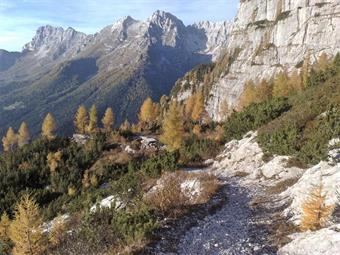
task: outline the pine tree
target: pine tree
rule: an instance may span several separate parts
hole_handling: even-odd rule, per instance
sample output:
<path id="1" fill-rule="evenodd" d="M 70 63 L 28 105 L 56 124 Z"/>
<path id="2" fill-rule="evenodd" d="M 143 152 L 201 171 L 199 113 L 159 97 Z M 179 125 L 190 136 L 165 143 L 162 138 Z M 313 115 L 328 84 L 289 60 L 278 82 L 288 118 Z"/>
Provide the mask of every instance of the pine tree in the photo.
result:
<path id="1" fill-rule="evenodd" d="M 281 97 L 288 96 L 291 91 L 290 92 L 289 85 L 289 80 L 288 75 L 286 69 L 285 71 L 281 71 L 276 77 L 274 81 L 273 90 L 273 96 L 276 97 Z"/>
<path id="2" fill-rule="evenodd" d="M 74 124 L 75 126 L 76 132 L 80 134 L 84 134 L 86 133 L 86 129 L 88 125 L 88 117 L 86 108 L 82 105 L 80 105 L 76 113 Z"/>
<path id="3" fill-rule="evenodd" d="M 104 116 L 102 120 L 103 126 L 105 131 L 107 132 L 111 132 L 113 130 L 114 122 L 114 115 L 112 109 L 113 108 L 107 108 L 105 112 Z"/>
<path id="4" fill-rule="evenodd" d="M 9 218 L 6 212 L 1 216 L 0 223 L 0 254 L 10 254 L 11 247 L 10 246 L 9 230 L 10 224 L 11 223 Z"/>
<path id="5" fill-rule="evenodd" d="M 56 130 L 56 123 L 51 113 L 48 113 L 45 118 L 42 125 L 42 136 L 45 137 L 49 139 L 53 139 L 54 137 L 54 133 Z"/>
<path id="6" fill-rule="evenodd" d="M 173 101 L 170 106 L 168 113 L 167 113 L 163 123 L 163 132 L 160 138 L 160 139 L 163 143 L 167 145 L 170 150 L 176 150 L 182 147 L 183 137 L 184 132 L 182 116 L 181 115 L 177 102 Z"/>
<path id="7" fill-rule="evenodd" d="M 27 124 L 24 122 L 22 122 L 18 132 L 18 146 L 21 147 L 29 143 L 30 137 L 30 133 Z"/>
<path id="8" fill-rule="evenodd" d="M 246 107 L 255 101 L 255 86 L 253 82 L 254 81 L 247 81 L 244 86 L 244 89 L 240 97 L 239 102 L 239 106 L 238 108 L 242 109 Z"/>
<path id="9" fill-rule="evenodd" d="M 9 232 L 10 238 L 14 244 L 13 255 L 39 255 L 43 253 L 45 249 L 45 242 L 41 227 L 42 223 L 42 219 L 39 213 L 39 208 L 37 204 L 30 196 L 26 194 L 21 198 L 20 202 L 16 205 L 14 213 L 14 219 L 10 225 Z"/>
<path id="10" fill-rule="evenodd" d="M 192 116 L 192 120 L 197 121 L 199 121 L 202 117 L 202 115 L 204 111 L 204 100 L 203 91 L 199 91 L 195 97 L 195 103 L 193 108 L 191 118 Z"/>
<path id="11" fill-rule="evenodd" d="M 314 188 L 311 193 L 309 197 L 302 206 L 302 211 L 303 211 L 300 225 L 300 229 L 303 231 L 320 229 L 326 225 L 335 208 L 333 205 L 325 205 L 325 195 L 322 194 L 323 188 L 321 184 Z"/>
<path id="12" fill-rule="evenodd" d="M 92 134 L 96 132 L 97 128 L 97 124 L 98 120 L 97 115 L 97 110 L 95 105 L 92 105 L 91 109 L 90 107 L 89 118 L 89 124 L 87 129 L 88 133 Z"/>
<path id="13" fill-rule="evenodd" d="M 17 136 L 14 131 L 12 127 L 10 127 L 7 132 L 5 137 L 2 138 L 3 147 L 4 151 L 13 151 L 14 148 L 17 143 Z"/>

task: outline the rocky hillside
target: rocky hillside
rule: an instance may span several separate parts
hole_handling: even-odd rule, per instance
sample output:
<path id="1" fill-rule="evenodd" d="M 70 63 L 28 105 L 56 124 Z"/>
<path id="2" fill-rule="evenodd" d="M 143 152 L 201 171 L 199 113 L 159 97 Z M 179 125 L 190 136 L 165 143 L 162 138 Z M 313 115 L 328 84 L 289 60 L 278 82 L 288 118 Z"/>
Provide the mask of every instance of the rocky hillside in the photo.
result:
<path id="1" fill-rule="evenodd" d="M 225 38 L 230 26 L 227 22 L 215 23 L 205 22 L 188 26 L 184 25 L 182 21 L 169 13 L 158 11 L 145 21 L 137 21 L 130 17 L 125 17 L 106 27 L 94 35 L 87 35 L 70 28 L 64 29 L 60 27 L 45 26 L 38 29 L 36 34 L 31 41 L 24 46 L 22 53 L 9 53 L 5 51 L 0 51 L 0 135 L 10 125 L 17 126 L 20 122 L 26 120 L 30 125 L 35 134 L 40 130 L 39 123 L 47 112 L 51 112 L 57 117 L 59 129 L 66 133 L 70 132 L 70 123 L 75 110 L 80 104 L 84 104 L 88 107 L 92 104 L 96 104 L 100 114 L 109 106 L 113 107 L 118 124 L 127 118 L 133 121 L 142 101 L 149 96 L 158 101 L 161 95 L 169 93 L 176 80 L 199 63 L 208 63 L 217 57 L 225 44 Z"/>
<path id="2" fill-rule="evenodd" d="M 227 51 L 224 57 L 218 61 L 215 68 L 210 72 L 214 75 L 209 75 L 210 81 L 203 83 L 199 80 L 190 82 L 196 86 L 209 84 L 210 96 L 207 103 L 207 109 L 211 117 L 217 120 L 221 120 L 219 109 L 225 98 L 231 105 L 235 104 L 243 90 L 244 83 L 248 80 L 258 81 L 263 78 L 269 79 L 279 72 L 285 69 L 289 71 L 300 68 L 307 53 L 311 54 L 311 61 L 314 62 L 323 51 L 333 57 L 340 49 L 340 3 L 336 0 L 299 0 L 295 1 L 287 0 L 248 0 L 241 1 L 239 9 L 228 38 Z M 185 96 L 186 91 L 193 86 L 184 86 L 187 82 L 179 81 L 183 88 L 177 88 L 181 99 Z"/>

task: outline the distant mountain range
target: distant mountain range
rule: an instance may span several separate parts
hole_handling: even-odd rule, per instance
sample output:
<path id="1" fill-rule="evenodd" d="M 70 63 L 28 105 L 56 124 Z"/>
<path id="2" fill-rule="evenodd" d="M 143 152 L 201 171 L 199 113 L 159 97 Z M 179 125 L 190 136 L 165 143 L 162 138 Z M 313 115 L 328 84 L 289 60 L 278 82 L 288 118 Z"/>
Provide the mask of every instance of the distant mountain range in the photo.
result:
<path id="1" fill-rule="evenodd" d="M 60 132 L 67 133 L 72 132 L 72 119 L 77 107 L 82 104 L 88 107 L 96 103 L 100 115 L 109 106 L 113 108 L 116 115 L 116 120 L 119 124 L 127 118 L 131 121 L 136 119 L 136 114 L 141 104 L 146 97 L 150 96 L 156 101 L 164 94 L 169 94 L 177 79 L 181 77 L 199 63 L 208 63 L 217 58 L 227 43 L 227 37 L 231 24 L 227 22 L 212 23 L 206 22 L 185 26 L 182 21 L 169 13 L 157 11 L 146 21 L 138 21 L 128 16 L 104 28 L 99 32 L 93 35 L 87 35 L 70 28 L 64 29 L 60 27 L 45 26 L 39 28 L 32 40 L 24 46 L 22 52 L 8 52 L 0 49 L 0 136 L 10 125 L 17 128 L 21 121 L 26 121 L 34 134 L 39 133 L 41 121 L 48 112 L 52 112 L 57 120 Z"/>

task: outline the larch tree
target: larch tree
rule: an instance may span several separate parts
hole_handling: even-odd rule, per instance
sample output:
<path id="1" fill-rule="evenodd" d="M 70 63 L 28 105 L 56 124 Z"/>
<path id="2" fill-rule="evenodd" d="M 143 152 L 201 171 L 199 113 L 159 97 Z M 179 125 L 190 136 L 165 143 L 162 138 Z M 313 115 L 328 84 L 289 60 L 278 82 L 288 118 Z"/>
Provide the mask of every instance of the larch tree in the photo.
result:
<path id="1" fill-rule="evenodd" d="M 197 95 L 193 94 L 185 101 L 184 111 L 184 115 L 187 120 L 191 119 L 191 118 L 193 111 L 196 100 L 196 96 Z"/>
<path id="2" fill-rule="evenodd" d="M 56 123 L 52 114 L 50 113 L 48 113 L 45 118 L 42 125 L 42 136 L 47 138 L 48 139 L 53 139 L 55 137 L 54 133 L 56 130 Z"/>
<path id="3" fill-rule="evenodd" d="M 102 119 L 102 123 L 105 131 L 107 132 L 111 132 L 113 130 L 114 122 L 114 116 L 112 108 L 110 108 L 110 107 L 106 109 L 104 116 Z"/>
<path id="4" fill-rule="evenodd" d="M 238 105 L 240 109 L 242 109 L 246 107 L 255 101 L 255 86 L 253 82 L 254 81 L 247 81 L 244 86 L 244 88 L 239 100 L 239 105 Z"/>
<path id="5" fill-rule="evenodd" d="M 200 91 L 196 94 L 194 106 L 193 108 L 191 118 L 192 116 L 192 120 L 197 121 L 199 121 L 202 117 L 204 110 L 204 100 L 203 91 Z"/>
<path id="6" fill-rule="evenodd" d="M 296 70 L 294 71 L 293 71 L 289 78 L 289 86 L 290 90 L 295 92 L 299 92 L 303 90 L 302 81 L 301 77 L 298 71 Z"/>
<path id="7" fill-rule="evenodd" d="M 331 62 L 328 56 L 324 51 L 318 58 L 316 65 L 315 63 L 316 70 L 321 71 L 322 71 L 326 70 L 329 66 Z"/>
<path id="8" fill-rule="evenodd" d="M 131 125 L 127 119 L 121 124 L 119 129 L 123 131 L 127 131 L 131 129 Z"/>
<path id="9" fill-rule="evenodd" d="M 10 254 L 11 247 L 10 246 L 9 229 L 11 221 L 10 220 L 7 213 L 6 212 L 1 216 L 0 223 L 0 254 Z"/>
<path id="10" fill-rule="evenodd" d="M 254 102 L 259 103 L 264 101 L 270 98 L 272 95 L 273 88 L 270 83 L 268 83 L 264 78 L 255 88 L 255 95 Z"/>
<path id="11" fill-rule="evenodd" d="M 82 105 L 80 105 L 76 113 L 74 122 L 75 128 L 77 133 L 84 134 L 86 133 L 86 131 L 88 124 L 88 116 L 86 108 Z"/>
<path id="12" fill-rule="evenodd" d="M 276 77 L 274 81 L 273 90 L 273 96 L 275 97 L 279 97 L 288 96 L 291 91 L 290 92 L 289 83 L 289 79 L 286 69 L 285 71 L 281 71 Z"/>
<path id="13" fill-rule="evenodd" d="M 227 100 L 225 99 L 223 100 L 222 101 L 219 106 L 219 115 L 221 119 L 222 120 L 226 120 L 230 114 L 231 112 L 229 104 Z"/>
<path id="14" fill-rule="evenodd" d="M 149 96 L 143 103 L 140 109 L 139 118 L 140 121 L 146 123 L 148 123 L 152 121 L 154 116 L 154 104 L 151 98 Z"/>
<path id="15" fill-rule="evenodd" d="M 177 104 L 177 102 L 173 101 L 170 105 L 169 109 L 165 117 L 163 124 L 163 130 L 162 134 L 160 138 L 161 141 L 168 146 L 169 150 L 176 150 L 181 148 L 183 140 L 184 129 L 183 124 L 181 113 Z"/>
<path id="16" fill-rule="evenodd" d="M 13 150 L 17 143 L 17 136 L 14 131 L 12 127 L 10 127 L 7 132 L 5 137 L 2 138 L 3 147 L 4 151 L 13 151 Z"/>
<path id="17" fill-rule="evenodd" d="M 41 226 L 43 222 L 41 216 L 39 212 L 39 208 L 36 202 L 27 194 L 21 198 L 20 202 L 16 205 L 14 213 L 14 218 L 10 225 L 9 232 L 10 238 L 14 244 L 13 255 L 38 255 L 42 254 L 45 250 L 45 241 Z"/>
<path id="18" fill-rule="evenodd" d="M 52 152 L 50 152 L 47 156 L 47 165 L 49 166 L 51 174 L 55 174 L 56 170 L 57 169 L 62 158 L 62 151 L 58 151 L 54 153 Z"/>
<path id="19" fill-rule="evenodd" d="M 302 216 L 300 226 L 301 231 L 313 230 L 313 231 L 321 228 L 325 226 L 330 218 L 335 208 L 335 205 L 325 205 L 325 195 L 323 194 L 323 190 L 322 183 L 316 187 L 314 187 L 308 199 L 303 203 L 302 208 Z"/>
<path id="20" fill-rule="evenodd" d="M 310 51 L 308 51 L 304 58 L 302 69 L 302 84 L 303 88 L 306 88 L 308 86 L 308 82 L 309 76 L 311 69 L 311 55 Z"/>
<path id="21" fill-rule="evenodd" d="M 19 129 L 18 134 L 18 146 L 21 147 L 29 143 L 30 139 L 30 133 L 27 124 L 24 122 L 22 122 Z"/>
<path id="22" fill-rule="evenodd" d="M 89 123 L 87 129 L 88 133 L 92 134 L 96 132 L 97 128 L 98 120 L 97 113 L 97 109 L 95 105 L 92 105 L 89 112 Z"/>
<path id="23" fill-rule="evenodd" d="M 63 217 L 61 216 L 59 216 L 54 219 L 54 223 L 48 236 L 49 241 L 52 246 L 58 246 L 61 242 L 63 238 L 66 234 L 67 230 L 67 226 Z"/>

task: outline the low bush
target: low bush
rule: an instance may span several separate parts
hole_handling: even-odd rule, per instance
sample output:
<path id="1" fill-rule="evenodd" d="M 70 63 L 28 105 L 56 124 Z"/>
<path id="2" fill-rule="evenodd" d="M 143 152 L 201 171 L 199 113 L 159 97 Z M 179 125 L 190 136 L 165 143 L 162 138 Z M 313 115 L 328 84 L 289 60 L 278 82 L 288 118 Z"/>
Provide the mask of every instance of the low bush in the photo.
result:
<path id="1" fill-rule="evenodd" d="M 196 135 L 192 135 L 192 136 L 185 140 L 183 147 L 180 150 L 180 162 L 185 165 L 193 165 L 200 164 L 205 160 L 206 160 L 215 156 L 219 153 L 220 149 L 220 143 L 215 140 L 211 139 L 204 138 L 202 139 L 198 138 Z"/>
<path id="2" fill-rule="evenodd" d="M 177 166 L 178 158 L 178 153 L 174 152 L 164 152 L 155 155 L 148 159 L 142 163 L 141 168 L 142 172 L 146 174 L 149 177 L 155 178 L 159 177 L 162 173 L 166 171 L 171 172 L 177 170 L 178 164 Z"/>
<path id="3" fill-rule="evenodd" d="M 291 106 L 286 98 L 273 98 L 263 102 L 257 104 L 253 103 L 240 112 L 233 112 L 224 125 L 224 141 L 227 142 L 233 139 L 241 139 L 243 135 L 252 130 L 254 130 L 278 117 L 289 110 Z"/>

